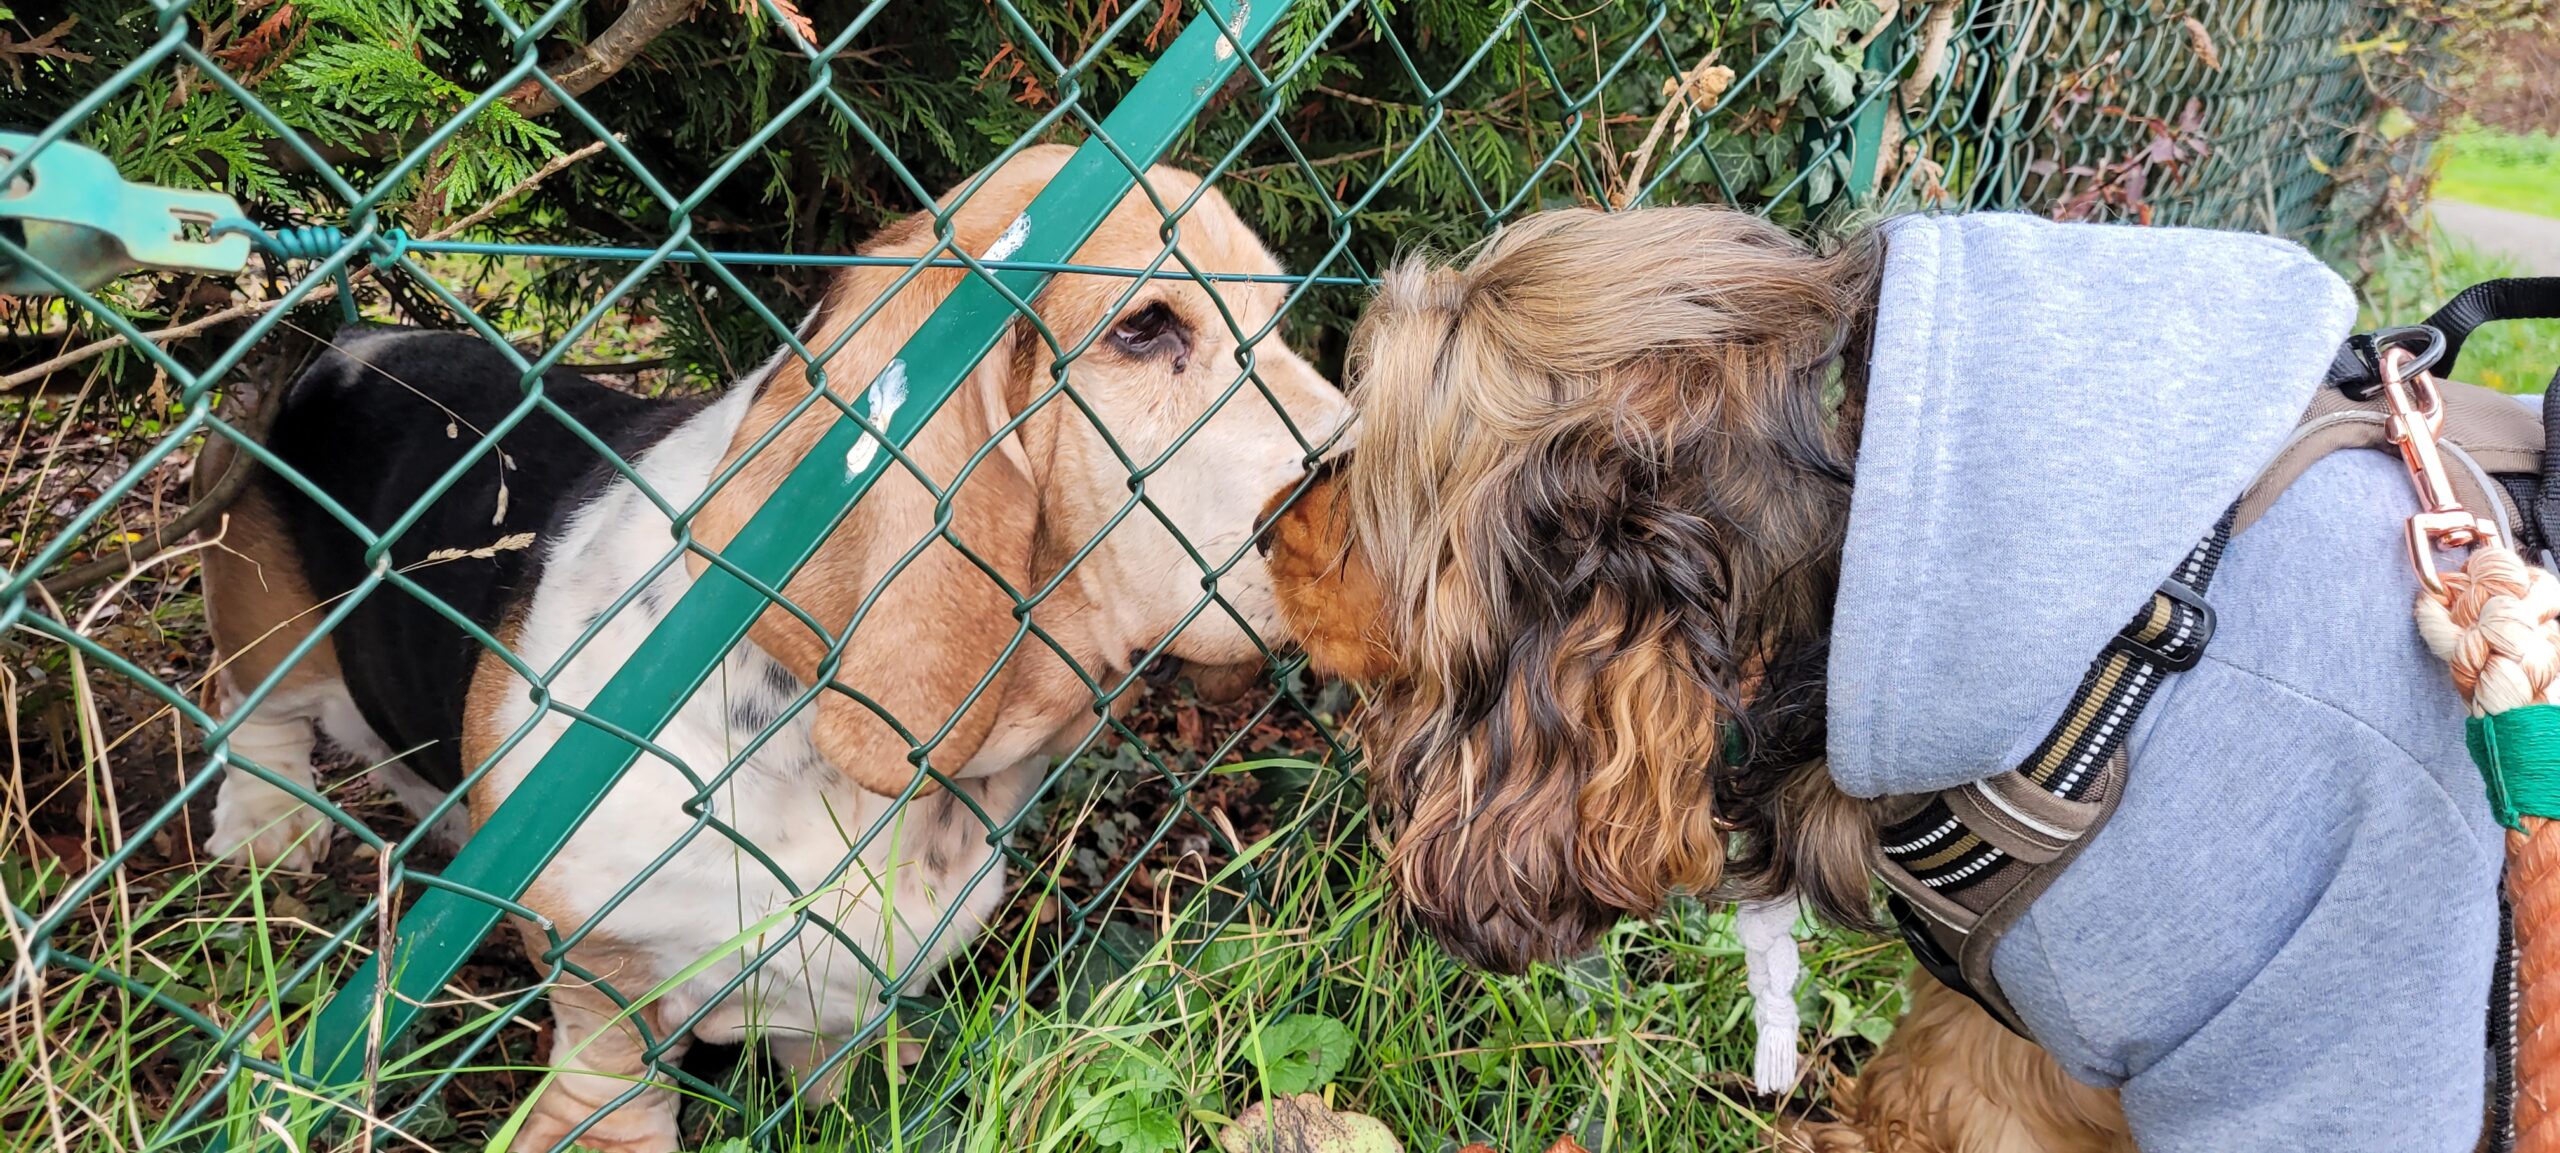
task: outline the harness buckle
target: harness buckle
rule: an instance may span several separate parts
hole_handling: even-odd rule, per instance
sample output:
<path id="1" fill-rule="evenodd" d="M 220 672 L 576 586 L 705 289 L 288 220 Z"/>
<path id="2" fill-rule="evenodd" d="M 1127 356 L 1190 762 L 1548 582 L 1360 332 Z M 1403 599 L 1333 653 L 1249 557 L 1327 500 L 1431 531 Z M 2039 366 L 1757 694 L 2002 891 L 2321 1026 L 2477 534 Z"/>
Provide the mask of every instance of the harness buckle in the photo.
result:
<path id="1" fill-rule="evenodd" d="M 2500 538 L 2495 523 L 2466 511 L 2455 492 L 2437 444 L 2444 413 L 2434 378 L 2408 349 L 2393 344 L 2380 349 L 2382 389 L 2386 403 L 2386 437 L 2400 449 L 2421 509 L 2406 522 L 2407 544 L 2413 569 L 2428 593 L 2440 600 L 2449 595 L 2433 557 L 2440 550 L 2497 543 Z"/>
<path id="2" fill-rule="evenodd" d="M 1899 894 L 1888 892 L 1885 903 L 1902 938 L 1922 968 L 1941 984 L 1973 1001 L 2002 1026 L 2022 1038 L 2028 1037 L 2024 1029 L 1999 1008 L 1965 976 L 1959 960 L 1947 950 L 1929 926 L 1933 923 Z M 1949 925 L 1949 932 L 1963 933 Z"/>
<path id="3" fill-rule="evenodd" d="M 2172 578 L 2163 582 L 2156 591 L 2158 595 L 2190 610 L 2195 615 L 2191 640 L 2174 649 L 2164 648 L 2155 643 L 2139 640 L 2133 627 L 2119 632 L 2113 641 L 2114 645 L 2165 672 L 2183 672 L 2196 667 L 2200 662 L 2216 630 L 2217 618 L 2212 605 L 2192 588 Z"/>

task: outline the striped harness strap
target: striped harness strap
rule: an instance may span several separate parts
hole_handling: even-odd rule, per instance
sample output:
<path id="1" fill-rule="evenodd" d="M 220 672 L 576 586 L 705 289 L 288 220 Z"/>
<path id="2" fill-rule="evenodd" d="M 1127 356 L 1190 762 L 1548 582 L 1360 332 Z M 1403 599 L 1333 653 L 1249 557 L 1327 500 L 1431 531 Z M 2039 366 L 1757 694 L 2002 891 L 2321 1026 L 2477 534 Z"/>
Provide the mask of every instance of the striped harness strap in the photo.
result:
<path id="1" fill-rule="evenodd" d="M 2062 718 L 2026 762 L 2010 773 L 1935 793 L 1899 798 L 1882 827 L 1874 868 L 1894 893 L 1887 903 L 1919 959 L 1940 981 L 1971 996 L 2011 1029 L 2020 1027 L 1990 974 L 1990 946 L 2063 868 L 2120 798 L 2126 770 L 2125 739 L 2167 675 L 2195 667 L 2214 633 L 2215 616 L 2204 596 L 2233 531 L 2233 514 L 2227 513 L 2090 665 Z"/>

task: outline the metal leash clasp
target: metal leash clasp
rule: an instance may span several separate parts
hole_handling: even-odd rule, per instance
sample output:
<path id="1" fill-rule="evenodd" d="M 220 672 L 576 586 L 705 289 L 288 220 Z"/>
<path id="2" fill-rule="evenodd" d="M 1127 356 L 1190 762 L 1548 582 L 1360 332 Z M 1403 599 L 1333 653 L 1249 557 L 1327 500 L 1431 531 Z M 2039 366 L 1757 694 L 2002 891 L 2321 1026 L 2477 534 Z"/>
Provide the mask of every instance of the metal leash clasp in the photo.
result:
<path id="1" fill-rule="evenodd" d="M 2500 540 L 2496 524 L 2465 509 L 2456 495 L 2437 443 L 2445 413 L 2435 380 L 2422 366 L 2412 371 L 2416 356 L 2396 345 L 2383 347 L 2379 353 L 2381 388 L 2387 406 L 2386 437 L 2399 448 L 2417 495 L 2420 511 L 2407 520 L 2407 544 L 2413 569 L 2429 594 L 2440 599 L 2449 594 L 2434 559 L 2439 550 L 2495 544 Z"/>

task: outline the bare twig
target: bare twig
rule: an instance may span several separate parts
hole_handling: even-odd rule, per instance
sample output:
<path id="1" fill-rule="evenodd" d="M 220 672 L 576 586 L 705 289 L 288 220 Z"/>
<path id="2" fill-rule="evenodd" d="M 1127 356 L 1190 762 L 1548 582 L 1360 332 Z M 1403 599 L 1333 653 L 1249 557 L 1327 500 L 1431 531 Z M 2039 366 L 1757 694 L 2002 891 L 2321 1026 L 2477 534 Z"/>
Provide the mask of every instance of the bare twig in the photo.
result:
<path id="1" fill-rule="evenodd" d="M 227 532 L 227 521 L 225 529 L 204 540 L 186 543 L 179 547 L 143 558 L 104 592 L 96 598 L 77 624 L 71 627 L 74 632 L 84 636 L 89 635 L 122 591 L 149 570 L 189 554 L 215 548 L 224 548 L 223 539 Z M 102 750 L 98 759 L 102 765 L 111 746 L 105 741 L 102 723 L 97 736 Z M 110 850 L 120 847 L 122 835 L 118 826 L 117 841 L 108 846 Z M 47 606 L 59 615 L 59 605 Z M 79 660 L 79 655 L 75 652 L 72 659 Z"/>
<path id="2" fill-rule="evenodd" d="M 21 42 L 0 31 L 0 65 L 7 66 L 13 87 L 24 87 L 23 58 L 51 58 L 74 63 L 92 62 L 93 56 L 61 47 L 59 42 L 72 29 L 78 25 L 80 18 L 75 15 L 67 17 L 48 32 Z"/>
<path id="3" fill-rule="evenodd" d="M 92 359 L 127 343 L 123 335 L 113 335 L 77 348 L 25 369 L 0 376 L 0 393 L 42 380 L 58 372 Z M 232 306 L 180 325 L 144 333 L 144 339 L 155 344 L 191 337 L 228 322 L 263 313 L 281 303 L 280 299 Z M 336 295 L 335 283 L 320 285 L 302 299 L 306 303 L 323 303 Z"/>
<path id="4" fill-rule="evenodd" d="M 502 207 L 562 170 L 603 150 L 608 141 L 596 140 L 580 148 L 557 156 L 471 213 L 434 231 L 423 239 L 430 241 L 449 239 L 485 221 Z M 617 133 L 611 138 L 617 143 L 627 139 L 625 134 Z"/>
<path id="5" fill-rule="evenodd" d="M 244 490 L 258 467 L 251 453 L 234 451 L 221 476 L 182 512 L 137 541 L 131 542 L 113 555 L 101 556 L 41 580 L 43 589 L 60 597 L 104 579 L 134 572 L 223 513 Z M 287 390 L 281 381 L 265 388 L 241 432 L 255 443 L 262 443 Z"/>
<path id="6" fill-rule="evenodd" d="M 1917 159 L 1917 149 L 1905 150 L 1908 118 L 1921 110 L 1949 57 L 1948 46 L 1954 26 L 1955 6 L 1954 0 L 1935 0 L 1924 21 L 1921 47 L 1911 75 L 1904 81 L 1884 116 L 1871 192 L 1885 188 L 1910 160 Z"/>
<path id="7" fill-rule="evenodd" d="M 676 357 L 658 357 L 606 362 L 561 363 L 559 367 L 576 372 L 593 375 L 628 375 L 664 369 L 676 363 Z"/>
<path id="8" fill-rule="evenodd" d="M 1308 159 L 1306 166 L 1321 169 L 1383 156 L 1390 150 L 1381 146 Z M 1279 172 L 1296 170 L 1299 166 L 1296 160 L 1232 169 L 1228 175 L 1234 179 L 1247 179 Z"/>
<path id="9" fill-rule="evenodd" d="M 1712 49 L 1695 66 L 1663 82 L 1665 102 L 1633 157 L 1612 199 L 1614 207 L 1625 209 L 1645 183 L 1657 145 L 1662 142 L 1666 128 L 1671 128 L 1670 150 L 1676 152 L 1690 131 L 1690 114 L 1703 114 L 1715 106 L 1737 76 L 1732 68 L 1715 63 L 1718 52 Z"/>
<path id="10" fill-rule="evenodd" d="M 691 17 L 701 0 L 635 0 L 605 31 L 581 47 L 575 54 L 547 70 L 549 78 L 572 97 L 583 94 L 619 71 L 667 29 Z M 529 79 L 507 95 L 508 106 L 521 115 L 534 118 L 556 110 L 562 105 L 550 87 Z"/>
<path id="11" fill-rule="evenodd" d="M 398 903 L 393 882 L 394 853 L 376 853 L 377 883 L 375 929 L 375 957 L 379 960 L 372 1012 L 368 1013 L 362 1108 L 369 1114 L 377 1110 L 387 1003 L 393 993 L 393 954 L 398 916 Z M 374 1153 L 374 1127 L 359 1126 L 358 1153 Z"/>

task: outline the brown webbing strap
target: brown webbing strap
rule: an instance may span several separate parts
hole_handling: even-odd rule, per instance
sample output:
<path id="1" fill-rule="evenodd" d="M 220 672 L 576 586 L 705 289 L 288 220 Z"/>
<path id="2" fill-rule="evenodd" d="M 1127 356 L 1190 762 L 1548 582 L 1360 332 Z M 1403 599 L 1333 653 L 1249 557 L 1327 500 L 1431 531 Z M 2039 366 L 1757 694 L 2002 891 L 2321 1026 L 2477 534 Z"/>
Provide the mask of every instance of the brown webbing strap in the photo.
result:
<path id="1" fill-rule="evenodd" d="M 2453 486 L 2467 508 L 2494 509 L 2502 525 L 2513 519 L 2506 491 L 2490 478 L 2500 474 L 2536 474 L 2540 471 L 2544 429 L 2535 414 L 2511 397 L 2478 386 L 2447 381 L 2437 384 L 2446 415 L 2438 444 L 2455 468 L 2452 475 Z M 2398 454 L 2385 437 L 2386 410 L 2381 397 L 2356 402 L 2336 388 L 2322 388 L 2290 439 L 2242 495 L 2234 518 L 2234 535 L 2252 525 L 2313 463 L 2340 449 L 2365 448 Z"/>
<path id="2" fill-rule="evenodd" d="M 2115 680 L 2142 663 L 2115 644 L 2099 659 L 2047 743 L 2025 767 L 1965 787 L 1889 800 L 1874 868 L 1893 892 L 1893 910 L 1916 954 L 1944 983 L 1971 996 L 2012 1030 L 2023 1031 L 1992 973 L 1992 954 L 2007 928 L 2048 888 L 2112 814 L 2130 768 L 2121 740 L 2159 680 L 2155 665 L 2135 698 Z M 2512 398 L 2472 385 L 2439 383 L 2445 415 L 2439 442 L 2464 505 L 2489 511 L 2503 525 L 2514 523 L 2514 502 L 2495 475 L 2538 474 L 2544 437 L 2540 419 Z M 2234 505 L 2223 540 L 2251 526 L 2315 462 L 2343 448 L 2398 452 L 2386 439 L 2383 400 L 2355 401 L 2334 387 L 2322 389 L 2283 448 Z M 2125 631 L 2128 638 L 2160 637 L 2177 609 L 2158 594 L 2152 606 Z M 2112 715 L 2113 737 L 2094 762 L 2085 736 Z M 2076 771 L 2062 791 L 2050 786 Z M 2077 770 L 2061 767 L 2077 756 Z"/>
<path id="3" fill-rule="evenodd" d="M 1893 911 L 1920 958 L 1946 985 L 1967 993 L 2014 1030 L 2019 1026 L 1990 972 L 1991 951 L 1999 936 L 2078 852 L 2120 798 L 2125 771 L 2124 743 L 2150 698 L 2169 675 L 2193 666 L 2213 633 L 2213 613 L 2203 598 L 2230 534 L 2228 517 L 2184 560 L 2085 673 L 2062 716 L 2037 749 L 2017 769 L 1953 789 L 1902 799 L 1883 824 L 1874 869 L 1899 896 Z"/>

